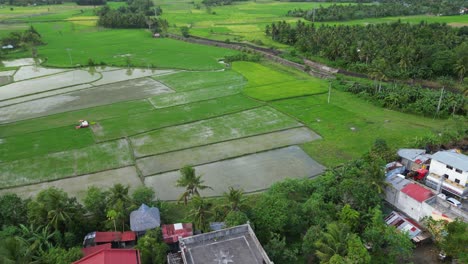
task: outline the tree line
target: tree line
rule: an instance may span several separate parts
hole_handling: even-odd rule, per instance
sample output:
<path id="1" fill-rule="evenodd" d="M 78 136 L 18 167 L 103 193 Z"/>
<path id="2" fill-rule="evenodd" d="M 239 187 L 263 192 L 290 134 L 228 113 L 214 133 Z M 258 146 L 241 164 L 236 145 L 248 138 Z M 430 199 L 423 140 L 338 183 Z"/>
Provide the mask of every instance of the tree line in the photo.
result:
<path id="1" fill-rule="evenodd" d="M 444 76 L 456 77 L 461 83 L 465 77 L 468 66 L 468 27 L 454 28 L 444 24 L 422 22 L 414 25 L 398 21 L 393 23 L 371 24 L 365 26 L 355 25 L 323 25 L 319 26 L 298 21 L 294 27 L 284 21 L 267 25 L 265 33 L 276 41 L 296 47 L 301 52 L 308 56 L 319 56 L 324 57 L 339 67 L 344 67 L 353 71 L 368 73 L 372 73 L 382 80 L 389 78 L 405 79 L 409 78 L 428 79 L 434 79 Z"/>
<path id="2" fill-rule="evenodd" d="M 338 78 L 334 83 L 334 87 L 352 93 L 376 103 L 378 106 L 398 111 L 417 114 L 432 117 L 436 116 L 444 118 L 456 115 L 464 116 L 468 113 L 465 106 L 466 102 L 466 98 L 457 93 L 454 93 L 446 89 L 437 90 L 425 88 L 419 86 L 411 86 L 400 83 L 365 82 L 352 80 L 346 80 L 346 78 Z"/>
<path id="3" fill-rule="evenodd" d="M 467 4 L 465 0 L 443 1 L 426 0 L 424 1 L 407 1 L 403 2 L 396 0 L 388 0 L 378 4 L 357 4 L 339 5 L 335 4 L 325 7 L 321 6 L 310 10 L 296 9 L 287 11 L 287 16 L 302 17 L 307 20 L 316 22 L 329 21 L 343 21 L 367 18 L 371 18 L 395 16 L 406 16 L 423 14 L 444 15 L 459 15 L 460 8 Z"/>
<path id="4" fill-rule="evenodd" d="M 154 2 L 143 0 L 127 0 L 127 6 L 122 6 L 116 9 L 112 9 L 107 5 L 103 6 L 97 13 L 99 17 L 97 24 L 104 27 L 111 28 L 149 28 L 154 33 L 159 33 L 166 32 L 169 25 L 165 19 L 158 18 L 157 16 L 161 15 L 163 11 L 160 7 L 154 7 Z"/>
<path id="5" fill-rule="evenodd" d="M 273 184 L 269 190 L 261 194 L 245 195 L 243 190 L 230 187 L 221 198 L 208 199 L 201 196 L 200 191 L 209 188 L 193 167 L 187 166 L 181 169 L 176 185 L 185 189 L 178 198 L 184 205 L 155 200 L 155 192 L 147 187 L 139 187 L 130 195 L 128 186 L 117 184 L 108 189 L 90 187 L 84 197 L 82 204 L 58 188 L 50 188 L 42 191 L 33 199 L 21 199 L 15 194 L 0 195 L 0 263 L 35 263 L 54 264 L 71 263 L 81 257 L 80 245 L 85 234 L 94 231 L 121 231 L 129 229 L 129 214 L 143 203 L 160 208 L 162 223 L 193 222 L 195 230 L 209 231 L 209 223 L 213 221 L 224 221 L 227 227 L 243 224 L 249 221 L 255 232 L 271 259 L 276 263 L 398 263 L 411 257 L 413 245 L 406 234 L 386 225 L 383 220 L 382 201 L 385 179 L 382 167 L 387 161 L 395 159 L 394 153 L 383 140 L 377 140 L 372 148 L 362 158 L 329 170 L 323 175 L 315 179 L 290 179 Z M 150 231 L 138 241 L 136 248 L 140 250 L 142 263 L 162 264 L 166 262 L 167 247 L 162 240 L 161 230 L 158 228 Z M 457 251 L 460 245 L 465 245 L 468 238 L 466 223 L 457 221 L 444 226 L 445 234 L 441 241 L 453 240 L 457 243 L 439 244 L 449 254 L 466 261 L 463 251 Z"/>

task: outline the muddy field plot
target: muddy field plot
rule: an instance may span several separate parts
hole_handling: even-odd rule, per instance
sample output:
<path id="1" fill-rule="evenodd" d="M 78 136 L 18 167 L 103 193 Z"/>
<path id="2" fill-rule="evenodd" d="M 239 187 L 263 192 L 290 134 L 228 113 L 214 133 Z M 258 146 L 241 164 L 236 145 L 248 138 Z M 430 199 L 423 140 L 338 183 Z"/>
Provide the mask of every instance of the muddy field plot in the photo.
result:
<path id="1" fill-rule="evenodd" d="M 173 70 L 161 70 L 147 69 L 131 68 L 126 69 L 118 69 L 110 71 L 105 71 L 101 72 L 102 78 L 93 83 L 93 85 L 102 85 L 131 80 L 135 79 L 157 75 L 161 75 L 170 74 L 176 72 Z"/>
<path id="2" fill-rule="evenodd" d="M 126 140 L 120 140 L 101 144 L 94 145 L 85 148 L 55 153 L 47 155 L 13 161 L 11 162 L 0 163 L 0 188 L 2 188 L 51 180 L 59 179 L 67 177 L 102 171 L 131 165 L 134 163 L 130 152 L 129 146 Z"/>
<path id="3" fill-rule="evenodd" d="M 261 106 L 262 104 L 241 95 L 233 95 L 235 96 L 223 97 L 201 102 L 168 108 L 161 109 L 124 117 L 120 117 L 112 119 L 104 120 L 95 125 L 91 126 L 98 141 L 103 141 L 132 135 L 164 127 L 172 126 L 205 119 L 245 110 Z"/>
<path id="4" fill-rule="evenodd" d="M 109 170 L 102 172 L 64 179 L 29 185 L 0 190 L 0 195 L 7 193 L 15 193 L 24 199 L 33 197 L 43 190 L 52 187 L 56 187 L 64 190 L 69 196 L 81 199 L 85 196 L 87 189 L 92 186 L 100 187 L 106 189 L 112 187 L 115 183 L 119 183 L 130 186 L 130 192 L 137 187 L 143 185 L 138 175 L 134 166 L 130 166 L 113 170 Z"/>
<path id="5" fill-rule="evenodd" d="M 147 176 L 179 169 L 188 164 L 193 166 L 245 155 L 278 148 L 312 141 L 321 138 L 319 136 L 307 128 L 304 127 L 300 128 L 296 128 L 255 136 L 223 142 L 205 146 L 197 147 L 185 150 L 177 151 L 159 155 L 138 159 L 136 163 L 143 176 Z"/>
<path id="6" fill-rule="evenodd" d="M 184 92 L 180 92 L 156 96 L 149 99 L 156 109 L 163 108 L 185 104 L 206 100 L 237 94 L 241 91 L 241 87 L 222 87 L 224 88 L 204 89 L 195 90 Z"/>
<path id="7" fill-rule="evenodd" d="M 165 128 L 136 136 L 130 138 L 134 151 L 136 157 L 141 157 L 200 146 L 228 140 L 256 135 L 302 126 L 303 125 L 285 115 L 269 107 L 262 107 L 233 114 L 183 125 Z"/>
<path id="8" fill-rule="evenodd" d="M 249 155 L 234 159 L 212 163 L 195 167 L 197 173 L 203 175 L 204 184 L 213 188 L 213 190 L 208 189 L 201 191 L 201 196 L 221 196 L 230 186 L 243 189 L 247 192 L 251 192 L 260 191 L 268 188 L 274 183 L 289 178 L 313 177 L 323 172 L 325 168 L 313 160 L 297 146 L 290 147 Z M 179 171 L 174 171 L 145 178 L 145 185 L 154 189 L 158 198 L 164 200 L 176 200 L 185 189 L 174 186 L 180 175 Z"/>
<path id="9" fill-rule="evenodd" d="M 17 82 L 0 87 L 0 100 L 5 100 L 23 96 L 30 94 L 39 93 L 51 90 L 58 89 L 69 86 L 87 83 L 94 81 L 100 78 L 100 75 L 91 75 L 89 72 L 81 70 L 76 70 L 72 71 L 66 72 L 35 79 Z"/>
<path id="10" fill-rule="evenodd" d="M 36 66 L 30 65 L 32 66 L 23 66 L 18 69 L 15 73 L 14 75 L 14 79 L 15 81 L 19 81 L 29 79 L 55 74 L 67 71 L 71 71 L 70 70 L 64 69 L 59 69 L 45 68 L 40 66 Z"/>
<path id="11" fill-rule="evenodd" d="M 124 101 L 139 99 L 149 97 L 159 94 L 174 92 L 170 88 L 150 78 L 139 79 L 110 84 L 64 94 L 49 97 L 0 108 L 0 122 L 11 122 L 19 120 L 32 118 L 70 111 L 92 107 Z"/>

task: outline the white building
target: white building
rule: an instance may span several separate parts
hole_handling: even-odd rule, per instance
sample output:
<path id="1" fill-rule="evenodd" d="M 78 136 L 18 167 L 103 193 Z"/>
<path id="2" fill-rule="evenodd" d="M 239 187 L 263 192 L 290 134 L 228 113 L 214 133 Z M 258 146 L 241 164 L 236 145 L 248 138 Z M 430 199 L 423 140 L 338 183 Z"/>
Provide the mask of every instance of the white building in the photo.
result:
<path id="1" fill-rule="evenodd" d="M 452 151 L 439 151 L 433 155 L 430 165 L 429 174 L 426 179 L 426 184 L 431 187 L 437 190 L 441 189 L 446 191 L 459 197 L 465 197 L 468 193 L 468 156 Z"/>

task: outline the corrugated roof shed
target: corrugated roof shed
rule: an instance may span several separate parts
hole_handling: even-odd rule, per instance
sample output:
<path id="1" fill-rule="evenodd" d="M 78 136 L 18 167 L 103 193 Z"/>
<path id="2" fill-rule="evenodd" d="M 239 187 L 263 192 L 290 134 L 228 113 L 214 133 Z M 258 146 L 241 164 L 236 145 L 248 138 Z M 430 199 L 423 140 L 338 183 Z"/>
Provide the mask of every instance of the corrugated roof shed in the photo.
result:
<path id="1" fill-rule="evenodd" d="M 419 185 L 414 183 L 409 183 L 411 184 L 406 185 L 401 191 L 419 202 L 422 202 L 428 199 L 433 196 L 435 196 L 433 192 Z"/>
<path id="2" fill-rule="evenodd" d="M 162 225 L 162 229 L 163 237 L 164 242 L 169 244 L 178 242 L 179 241 L 179 237 L 181 238 L 188 237 L 193 235 L 193 228 L 192 223 L 177 223 L 179 224 Z"/>
<path id="3" fill-rule="evenodd" d="M 425 154 L 427 152 L 423 149 L 399 149 L 397 152 L 397 154 L 401 157 L 409 160 L 414 161 L 421 155 Z"/>
<path id="4" fill-rule="evenodd" d="M 396 190 L 400 190 L 411 182 L 412 181 L 407 180 L 403 175 L 397 174 L 398 175 L 393 175 L 389 177 L 386 178 L 386 182 L 392 185 Z"/>
<path id="5" fill-rule="evenodd" d="M 103 249 L 99 251 L 85 257 L 73 263 L 74 264 L 141 264 L 140 258 L 139 251 L 134 249 Z"/>
<path id="6" fill-rule="evenodd" d="M 464 171 L 468 171 L 468 156 L 467 156 L 463 154 L 452 151 L 440 151 L 434 154 L 433 155 L 433 159 L 443 163 L 447 165 L 449 165 L 455 168 L 460 169 Z"/>

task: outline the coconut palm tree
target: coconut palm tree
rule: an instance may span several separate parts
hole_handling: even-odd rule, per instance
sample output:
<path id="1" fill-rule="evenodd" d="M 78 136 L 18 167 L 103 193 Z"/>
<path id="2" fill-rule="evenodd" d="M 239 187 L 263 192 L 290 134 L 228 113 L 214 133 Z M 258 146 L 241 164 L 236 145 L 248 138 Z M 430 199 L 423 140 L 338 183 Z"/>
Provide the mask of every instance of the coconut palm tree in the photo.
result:
<path id="1" fill-rule="evenodd" d="M 178 187 L 186 187 L 185 191 L 181 194 L 178 200 L 181 201 L 183 200 L 186 206 L 189 199 L 195 196 L 200 196 L 199 190 L 203 190 L 208 188 L 213 189 L 210 187 L 202 184 L 205 182 L 201 179 L 201 175 L 196 176 L 194 167 L 189 166 L 184 166 L 180 171 L 182 176 L 177 180 L 176 185 Z"/>
<path id="2" fill-rule="evenodd" d="M 208 218 L 212 213 L 210 210 L 211 204 L 205 201 L 202 197 L 198 196 L 194 196 L 192 200 L 192 205 L 193 207 L 190 212 L 190 216 L 192 219 L 194 223 L 196 228 L 203 231 L 207 231 L 208 229 Z"/>
<path id="3" fill-rule="evenodd" d="M 317 249 L 316 254 L 322 263 L 328 263 L 333 256 L 338 255 L 344 257 L 347 253 L 347 241 L 350 234 L 349 227 L 344 224 L 338 224 L 334 222 L 327 225 L 327 231 L 322 234 L 322 238 L 315 243 Z"/>
<path id="4" fill-rule="evenodd" d="M 33 263 L 32 258 L 31 251 L 29 250 L 29 246 L 27 242 L 19 237 L 9 237 L 0 241 L 0 263 L 30 264 Z"/>
<path id="5" fill-rule="evenodd" d="M 238 211 L 243 204 L 245 200 L 243 196 L 244 193 L 242 189 L 236 189 L 231 186 L 230 188 L 229 186 L 229 192 L 224 192 L 224 194 L 223 195 L 226 201 L 226 207 L 231 211 Z"/>

